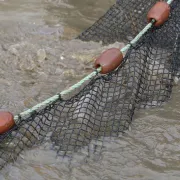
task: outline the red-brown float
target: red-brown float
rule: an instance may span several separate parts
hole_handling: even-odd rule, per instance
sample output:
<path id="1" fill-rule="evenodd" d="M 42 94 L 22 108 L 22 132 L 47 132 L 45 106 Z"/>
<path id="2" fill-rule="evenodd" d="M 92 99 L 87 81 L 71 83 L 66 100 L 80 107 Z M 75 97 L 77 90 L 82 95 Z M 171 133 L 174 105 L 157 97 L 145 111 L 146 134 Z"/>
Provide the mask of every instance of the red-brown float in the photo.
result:
<path id="1" fill-rule="evenodd" d="M 164 24 L 164 22 L 168 20 L 170 13 L 170 7 L 168 3 L 163 1 L 159 1 L 161 2 L 157 2 L 150 10 L 147 15 L 147 18 L 148 22 L 151 22 L 153 18 L 156 22 L 153 24 L 157 27 Z"/>
<path id="2" fill-rule="evenodd" d="M 0 111 L 0 134 L 2 134 L 10 130 L 15 124 L 15 122 L 13 116 L 10 112 Z"/>
<path id="3" fill-rule="evenodd" d="M 113 48 L 109 49 L 104 52 L 96 59 L 95 64 L 95 68 L 97 68 L 101 67 L 101 72 L 99 73 L 105 74 L 110 72 L 117 68 L 121 63 L 123 59 L 123 55 L 121 51 L 117 48 Z"/>

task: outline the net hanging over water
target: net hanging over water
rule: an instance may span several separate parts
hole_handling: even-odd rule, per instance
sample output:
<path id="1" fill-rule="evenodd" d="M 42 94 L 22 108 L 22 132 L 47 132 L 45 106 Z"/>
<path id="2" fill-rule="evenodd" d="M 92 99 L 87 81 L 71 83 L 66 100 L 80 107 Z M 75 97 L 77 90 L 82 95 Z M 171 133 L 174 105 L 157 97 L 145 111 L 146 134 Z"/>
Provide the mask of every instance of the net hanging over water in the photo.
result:
<path id="1" fill-rule="evenodd" d="M 130 44 L 129 48 L 124 57 L 122 64 L 115 70 L 107 74 L 103 75 L 97 71 L 91 74 L 91 78 L 86 78 L 81 85 L 77 84 L 75 89 L 69 93 L 61 93 L 55 96 L 53 101 L 50 100 L 48 105 L 38 107 L 38 110 L 29 111 L 16 117 L 16 125 L 9 131 L 0 136 L 0 168 L 3 168 L 7 163 L 15 160 L 22 151 L 43 143 L 48 142 L 52 144 L 52 149 L 56 151 L 58 156 L 65 156 L 72 157 L 74 153 L 84 149 L 96 152 L 101 150 L 105 137 L 118 137 L 118 135 L 128 129 L 133 117 L 135 110 L 142 108 L 157 107 L 162 105 L 170 99 L 173 86 L 177 81 L 179 77 L 180 59 L 180 0 L 174 0 L 170 5 L 171 9 L 170 16 L 166 22 L 161 26 L 157 27 L 153 26 L 149 28 L 146 33 L 142 35 L 136 43 Z M 128 42 L 136 36 L 147 24 L 146 17 L 149 10 L 156 2 L 156 0 L 119 0 L 116 4 L 111 7 L 103 17 L 102 17 L 93 25 L 82 33 L 78 38 L 84 41 L 101 41 L 105 44 L 113 43 L 117 41 L 122 42 Z"/>

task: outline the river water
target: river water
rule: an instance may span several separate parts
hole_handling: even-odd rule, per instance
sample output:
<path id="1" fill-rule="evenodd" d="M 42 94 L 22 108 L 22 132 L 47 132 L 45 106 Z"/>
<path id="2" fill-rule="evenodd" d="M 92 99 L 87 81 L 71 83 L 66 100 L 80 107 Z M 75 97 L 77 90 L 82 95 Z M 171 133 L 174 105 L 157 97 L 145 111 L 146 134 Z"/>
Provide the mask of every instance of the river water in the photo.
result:
<path id="1" fill-rule="evenodd" d="M 0 23 L 1 21 L 0 36 L 1 43 L 0 50 L 0 82 L 1 86 L 0 91 L 1 96 L 0 101 L 0 109 L 9 110 L 15 114 L 24 110 L 68 87 L 92 71 L 93 60 L 102 50 L 107 48 L 99 44 L 91 42 L 87 43 L 72 39 L 89 26 L 109 8 L 116 0 L 25 0 L 0 0 Z M 0 174 L 0 180 L 96 180 L 166 180 L 180 180 L 180 174 L 180 105 L 179 97 L 180 99 L 179 85 L 174 88 L 172 99 L 166 105 L 161 108 L 140 111 L 135 114 L 131 130 L 121 137 L 113 139 L 109 143 L 105 144 L 105 148 L 98 159 L 91 157 L 78 156 L 71 164 L 57 160 L 55 152 L 51 151 L 46 151 L 41 147 L 33 149 L 21 154 L 17 161 L 3 169 Z M 113 46 L 119 46 L 117 43 Z"/>

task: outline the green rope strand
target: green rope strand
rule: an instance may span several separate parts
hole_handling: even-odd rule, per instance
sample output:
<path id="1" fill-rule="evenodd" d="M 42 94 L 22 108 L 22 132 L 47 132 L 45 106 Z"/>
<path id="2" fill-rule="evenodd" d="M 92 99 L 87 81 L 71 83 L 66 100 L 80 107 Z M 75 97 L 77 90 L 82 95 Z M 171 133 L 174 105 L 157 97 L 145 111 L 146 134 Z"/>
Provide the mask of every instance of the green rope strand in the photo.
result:
<path id="1" fill-rule="evenodd" d="M 173 1 L 174 0 L 169 0 L 166 2 L 170 5 Z"/>
<path id="2" fill-rule="evenodd" d="M 16 124 L 19 124 L 20 121 L 19 116 L 23 118 L 24 117 L 31 115 L 34 112 L 40 109 L 41 108 L 46 106 L 54 102 L 59 99 L 59 95 L 56 95 L 35 106 L 23 112 L 18 115 L 17 114 L 14 118 Z M 77 83 L 66 90 L 61 92 L 60 95 L 64 95 L 68 94 L 73 91 L 77 88 L 79 88 L 84 82 L 88 81 L 96 75 L 101 72 L 101 68 L 98 68 L 97 70 L 93 72 Z M 142 37 L 153 25 L 154 21 L 155 22 L 154 18 L 150 23 L 146 25 L 146 26 L 132 41 L 119 51 L 122 51 L 120 52 L 124 53 Z M 172 0 L 168 0 L 167 3 L 170 4 L 174 1 Z"/>
<path id="3" fill-rule="evenodd" d="M 14 116 L 14 120 L 17 126 L 18 123 L 19 125 L 19 116 L 22 117 L 22 118 L 27 116 L 38 110 L 42 107 L 44 107 L 54 102 L 59 99 L 59 95 L 56 95 L 46 100 L 41 103 L 40 103 L 29 109 L 23 112 L 18 115 Z M 87 76 L 77 83 L 72 86 L 68 89 L 61 92 L 60 95 L 63 95 L 61 96 L 68 94 L 78 88 L 87 81 L 94 77 L 94 76 L 101 71 L 101 68 L 98 68 L 98 69 Z"/>
<path id="4" fill-rule="evenodd" d="M 138 42 L 139 39 L 150 29 L 155 21 L 156 20 L 153 20 L 147 25 L 146 26 L 133 40 L 123 48 L 120 50 L 122 53 L 126 52 L 129 48 L 137 42 Z"/>

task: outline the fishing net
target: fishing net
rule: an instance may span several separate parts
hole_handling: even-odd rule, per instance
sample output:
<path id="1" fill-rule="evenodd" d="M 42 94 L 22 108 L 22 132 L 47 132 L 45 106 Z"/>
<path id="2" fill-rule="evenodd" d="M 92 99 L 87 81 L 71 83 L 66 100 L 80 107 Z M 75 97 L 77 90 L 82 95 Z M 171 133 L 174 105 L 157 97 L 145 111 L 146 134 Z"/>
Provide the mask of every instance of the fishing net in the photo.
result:
<path id="1" fill-rule="evenodd" d="M 59 94 L 57 100 L 25 117 L 19 116 L 19 123 L 8 132 L 0 136 L 0 169 L 6 164 L 16 159 L 19 154 L 24 150 L 43 143 L 47 143 L 52 144 L 50 148 L 56 151 L 58 156 L 65 156 L 72 157 L 74 153 L 86 150 L 87 152 L 100 153 L 105 137 L 117 137 L 127 129 L 132 121 L 133 115 L 136 109 L 161 106 L 170 98 L 173 86 L 179 78 L 180 56 L 180 1 L 174 0 L 171 6 L 171 14 L 168 21 L 160 27 L 152 27 L 144 34 L 136 44 L 132 45 L 127 52 L 121 65 L 115 70 L 109 74 L 103 75 L 95 71 L 95 76 L 83 83 L 71 93 L 63 96 Z M 136 35 L 146 24 L 146 14 L 156 1 L 154 0 L 121 0 L 111 7 L 104 16 L 88 29 L 83 32 L 78 38 L 87 41 L 91 40 L 96 41 L 101 41 L 105 44 L 117 41 L 128 41 Z"/>
<path id="2" fill-rule="evenodd" d="M 148 0 L 150 1 L 144 0 L 117 0 L 117 3 L 110 8 L 104 16 L 103 16 L 89 28 L 82 33 L 82 34 L 78 36 L 78 38 L 84 41 L 93 41 L 98 42 L 102 40 L 103 44 L 108 44 L 113 43 L 117 41 L 122 42 L 129 41 L 141 31 L 147 23 L 147 13 L 152 6 L 158 1 L 156 0 Z"/>

